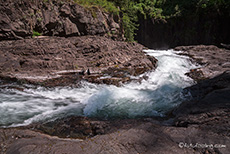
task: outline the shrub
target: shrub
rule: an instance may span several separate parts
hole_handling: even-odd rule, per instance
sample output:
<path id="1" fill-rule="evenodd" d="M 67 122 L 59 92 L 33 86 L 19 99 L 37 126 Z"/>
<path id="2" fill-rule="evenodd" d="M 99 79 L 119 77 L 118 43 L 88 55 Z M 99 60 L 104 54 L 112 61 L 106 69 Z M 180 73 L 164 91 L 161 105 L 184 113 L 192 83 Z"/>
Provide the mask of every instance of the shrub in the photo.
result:
<path id="1" fill-rule="evenodd" d="M 220 14 L 224 12 L 230 14 L 230 0 L 172 0 L 116 0 L 74 0 L 76 3 L 83 5 L 85 8 L 94 6 L 102 8 L 106 11 L 117 15 L 122 13 L 122 18 L 125 35 L 127 41 L 133 41 L 134 39 L 135 31 L 138 27 L 138 19 L 141 18 L 143 19 L 152 18 L 156 20 L 161 20 L 165 22 L 167 19 L 176 17 L 181 16 L 193 15 L 193 14 L 201 12 L 205 14 L 212 12 Z"/>
<path id="2" fill-rule="evenodd" d="M 33 33 L 32 37 L 39 36 L 41 36 L 41 33 L 37 32 L 33 30 Z"/>
<path id="3" fill-rule="evenodd" d="M 99 7 L 103 9 L 107 12 L 109 12 L 117 15 L 119 14 L 119 10 L 116 5 L 112 2 L 105 0 L 73 0 L 77 3 L 87 8 L 95 7 Z"/>

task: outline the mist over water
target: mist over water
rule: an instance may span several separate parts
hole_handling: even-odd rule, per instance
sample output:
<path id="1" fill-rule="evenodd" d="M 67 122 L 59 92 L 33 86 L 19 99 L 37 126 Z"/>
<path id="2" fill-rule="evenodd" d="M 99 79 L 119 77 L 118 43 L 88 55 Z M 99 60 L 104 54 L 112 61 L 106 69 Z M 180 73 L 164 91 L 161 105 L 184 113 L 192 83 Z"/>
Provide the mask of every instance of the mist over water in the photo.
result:
<path id="1" fill-rule="evenodd" d="M 79 115 L 91 117 L 95 117 L 104 119 L 115 118 L 133 118 L 147 116 L 158 116 L 163 117 L 169 111 L 179 104 L 185 99 L 181 92 L 186 87 L 195 84 L 193 80 L 185 75 L 185 73 L 192 69 L 199 67 L 190 61 L 188 57 L 177 55 L 177 52 L 172 50 L 145 50 L 146 53 L 157 58 L 158 60 L 158 66 L 156 70 L 142 75 L 148 76 L 148 79 L 141 82 L 133 82 L 125 84 L 121 87 L 117 87 L 112 85 L 99 85 L 86 82 L 82 82 L 80 88 L 62 87 L 51 88 L 37 87 L 30 85 L 25 85 L 26 88 L 22 91 L 16 89 L 8 88 L 10 85 L 6 86 L 0 85 L 0 126 L 14 126 L 27 125 L 34 122 L 53 120 L 71 115 Z M 21 87 L 18 85 L 13 85 L 17 87 Z"/>

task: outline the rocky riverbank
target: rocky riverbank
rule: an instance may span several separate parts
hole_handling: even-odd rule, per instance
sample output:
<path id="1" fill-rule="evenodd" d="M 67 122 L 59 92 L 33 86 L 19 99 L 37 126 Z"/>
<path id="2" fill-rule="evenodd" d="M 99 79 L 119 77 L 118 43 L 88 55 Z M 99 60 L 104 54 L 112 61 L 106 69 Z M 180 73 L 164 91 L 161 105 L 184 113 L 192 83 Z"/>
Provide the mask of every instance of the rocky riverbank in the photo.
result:
<path id="1" fill-rule="evenodd" d="M 20 128 L 0 129 L 1 139 L 1 152 L 10 154 L 19 153 L 26 153 L 28 152 L 33 154 L 38 153 L 67 153 L 69 154 L 76 153 L 133 153 L 131 154 L 140 153 L 162 153 L 166 154 L 183 153 L 198 153 L 196 154 L 205 153 L 220 153 L 227 154 L 229 151 L 230 140 L 229 136 L 218 133 L 209 128 L 203 129 L 198 125 L 193 124 L 188 127 L 164 126 L 158 122 L 150 118 L 145 119 L 123 120 L 109 122 L 111 129 L 105 134 L 83 139 L 82 138 L 72 139 L 67 136 L 64 138 L 60 138 L 53 136 L 46 135 L 31 129 Z M 73 123 L 72 130 L 91 124 L 84 121 L 85 125 L 79 125 L 75 128 Z M 98 126 L 102 126 L 102 122 L 98 122 Z M 90 131 L 90 129 L 85 129 L 85 132 Z M 59 130 L 64 127 L 62 124 Z"/>
<path id="2" fill-rule="evenodd" d="M 170 113 L 166 119 L 147 118 L 131 119 L 101 120 L 83 117 L 69 117 L 46 123 L 33 124 L 25 127 L 9 128 L 0 128 L 0 152 L 9 154 L 28 153 L 34 154 L 43 153 L 113 153 L 163 153 L 167 154 L 174 153 L 220 153 L 227 154 L 230 150 L 230 120 L 230 95 L 230 50 L 219 48 L 215 46 L 202 46 L 182 46 L 174 49 L 183 51 L 183 55 L 190 56 L 192 61 L 199 63 L 203 67 L 189 71 L 188 75 L 198 81 L 196 85 L 186 88 L 183 93 L 194 96 L 189 100 L 183 103 Z M 57 86 L 77 86 L 79 81 L 84 80 L 91 82 L 118 85 L 133 80 L 130 76 L 136 76 L 155 69 L 158 61 L 153 57 L 148 56 L 143 53 L 144 46 L 137 43 L 130 43 L 119 41 L 124 39 L 120 17 L 109 14 L 96 7 L 87 9 L 75 3 L 67 1 L 33 1 L 9 0 L 0 2 L 0 78 L 5 82 L 27 83 L 50 87 Z M 39 32 L 42 36 L 31 38 L 34 32 Z M 145 78 L 135 79 L 139 81 Z"/>
<path id="3" fill-rule="evenodd" d="M 192 99 L 183 103 L 170 114 L 169 118 L 173 118 L 168 120 L 163 119 L 145 118 L 138 119 L 108 120 L 103 121 L 95 119 L 82 117 L 70 117 L 43 124 L 33 124 L 27 127 L 0 129 L 1 153 L 23 153 L 27 152 L 34 153 L 168 153 L 218 153 L 227 154 L 230 149 L 230 137 L 229 130 L 230 126 L 229 119 L 230 112 L 229 99 L 230 73 L 226 67 L 223 67 L 223 70 L 217 69 L 221 74 L 213 78 L 210 76 L 205 79 L 201 80 L 195 85 L 184 90 L 184 93 L 191 93 Z M 213 46 L 194 46 L 192 47 L 183 47 L 184 49 L 189 48 L 203 49 L 192 52 L 194 57 L 199 57 L 198 63 L 207 58 L 207 63 L 203 63 L 203 69 L 213 68 L 211 66 L 217 64 L 209 62 L 219 55 L 223 52 L 227 53 L 229 50 L 220 49 Z M 221 63 L 225 63 L 228 56 L 223 57 Z M 214 51 L 220 51 L 213 56 Z M 190 50 L 184 50 L 188 53 Z M 202 57 L 203 51 L 206 51 Z"/>
<path id="4" fill-rule="evenodd" d="M 197 69 L 191 70 L 188 74 L 190 77 L 198 81 L 201 80 L 209 78 L 212 78 L 223 73 L 224 72 L 230 70 L 230 51 L 227 49 L 223 48 L 219 48 L 215 46 L 211 45 L 207 46 L 203 45 L 200 45 L 196 46 L 184 46 L 176 47 L 175 50 L 179 51 L 183 51 L 182 55 L 185 55 L 191 57 L 193 61 L 194 61 L 202 65 L 202 67 Z"/>
<path id="5" fill-rule="evenodd" d="M 72 37 L 68 38 L 58 37 L 47 37 L 10 41 L 4 41 L 0 42 L 0 77 L 3 79 L 42 85 L 45 86 L 61 86 L 73 84 L 77 84 L 82 79 L 86 80 L 90 82 L 98 83 L 113 84 L 118 85 L 121 83 L 127 82 L 131 80 L 130 76 L 136 76 L 148 71 L 153 70 L 156 66 L 157 59 L 145 55 L 143 51 L 144 47 L 137 43 L 128 43 L 120 41 L 115 41 L 109 38 L 98 36 L 82 36 L 80 37 Z"/>
<path id="6" fill-rule="evenodd" d="M 144 47 L 137 43 L 126 43 L 117 40 L 124 40 L 121 20 L 119 15 L 114 15 L 98 7 L 84 7 L 73 1 L 62 0 L 54 1 L 44 1 L 36 0 L 37 1 L 18 0 L 14 1 L 9 0 L 0 2 L 0 78 L 3 79 L 25 83 L 39 84 L 45 86 L 54 86 L 77 85 L 78 82 L 83 79 L 91 82 L 119 85 L 122 83 L 130 81 L 130 76 L 136 76 L 156 68 L 156 59 L 145 55 L 142 51 Z"/>

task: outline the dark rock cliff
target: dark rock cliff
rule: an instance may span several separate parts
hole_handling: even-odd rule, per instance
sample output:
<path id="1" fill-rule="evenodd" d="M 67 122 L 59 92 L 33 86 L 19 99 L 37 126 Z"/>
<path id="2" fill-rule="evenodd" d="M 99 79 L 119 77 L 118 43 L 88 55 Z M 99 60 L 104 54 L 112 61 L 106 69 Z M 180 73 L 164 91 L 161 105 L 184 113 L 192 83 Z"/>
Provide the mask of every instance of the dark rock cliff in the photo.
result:
<path id="1" fill-rule="evenodd" d="M 159 49 L 166 48 L 170 48 L 183 45 L 188 45 L 211 44 L 215 45 L 220 46 L 220 43 L 224 43 L 229 44 L 230 38 L 230 29 L 229 31 L 230 23 L 230 15 L 226 14 L 225 15 L 213 13 L 208 14 L 198 14 L 194 12 L 194 14 L 188 16 L 184 16 L 171 18 L 166 21 L 162 21 L 151 19 L 143 20 L 142 18 L 139 22 L 140 26 L 137 32 L 136 40 L 140 43 L 150 48 L 155 48 Z"/>
<path id="2" fill-rule="evenodd" d="M 120 18 L 111 14 L 107 13 L 96 7 L 92 7 L 87 9 L 77 4 L 72 1 L 62 0 L 45 1 L 41 0 L 36 0 L 32 1 L 26 0 L 0 0 L 0 40 L 19 39 L 25 38 L 32 37 L 34 31 L 38 32 L 46 36 L 62 36 L 66 37 L 71 36 L 94 35 L 109 36 L 118 39 L 122 39 L 122 35 L 123 31 L 120 28 Z"/>
<path id="3" fill-rule="evenodd" d="M 0 0 L 0 45 L 0 77 L 6 79 L 21 80 L 32 83 L 41 83 L 45 85 L 55 86 L 68 85 L 76 82 L 82 79 L 92 82 L 119 85 L 119 83 L 129 81 L 130 79 L 129 75 L 138 75 L 156 68 L 156 59 L 145 55 L 142 51 L 144 47 L 137 43 L 132 43 L 122 42 L 123 38 L 123 31 L 120 17 L 104 11 L 103 9 L 94 6 L 88 7 L 84 7 L 79 5 L 73 1 L 63 0 L 56 0 L 50 1 L 36 0 L 32 1 L 26 0 Z M 99 78 L 105 75 L 110 75 L 112 78 L 101 79 Z M 31 37 L 36 34 L 41 36 Z"/>

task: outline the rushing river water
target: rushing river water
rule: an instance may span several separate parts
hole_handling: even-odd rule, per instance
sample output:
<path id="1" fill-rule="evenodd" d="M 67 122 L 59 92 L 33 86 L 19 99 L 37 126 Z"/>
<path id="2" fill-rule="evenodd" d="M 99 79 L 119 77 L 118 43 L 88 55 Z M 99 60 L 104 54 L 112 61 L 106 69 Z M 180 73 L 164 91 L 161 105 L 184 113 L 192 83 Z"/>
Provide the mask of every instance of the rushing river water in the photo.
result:
<path id="1" fill-rule="evenodd" d="M 149 77 L 148 80 L 144 80 L 140 83 L 136 82 L 125 84 L 121 87 L 118 87 L 110 85 L 100 85 L 84 82 L 82 82 L 80 88 L 62 87 L 53 88 L 35 87 L 31 85 L 26 85 L 26 88 L 22 91 L 15 89 L 4 87 L 0 88 L 0 126 L 14 126 L 27 125 L 33 122 L 48 120 L 52 120 L 71 115 L 82 115 L 92 117 L 105 118 L 103 119 L 114 118 L 131 118 L 147 116 L 162 116 L 183 101 L 184 97 L 181 92 L 184 88 L 193 84 L 193 80 L 185 75 L 189 70 L 198 67 L 190 61 L 188 57 L 177 55 L 175 50 L 146 50 L 146 53 L 157 58 L 158 60 L 158 66 L 156 70 L 145 74 Z"/>

